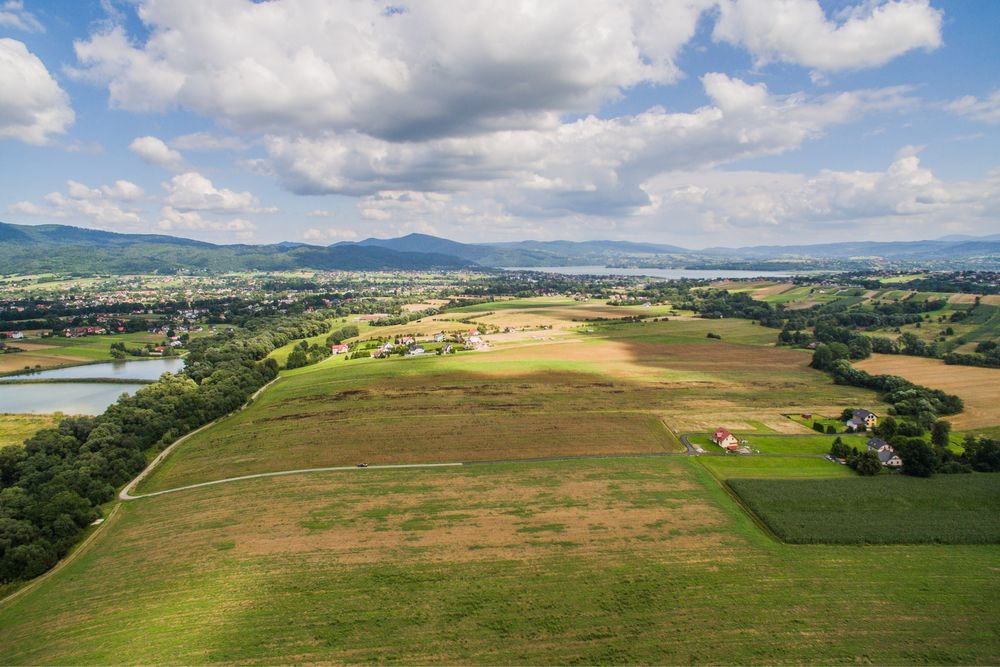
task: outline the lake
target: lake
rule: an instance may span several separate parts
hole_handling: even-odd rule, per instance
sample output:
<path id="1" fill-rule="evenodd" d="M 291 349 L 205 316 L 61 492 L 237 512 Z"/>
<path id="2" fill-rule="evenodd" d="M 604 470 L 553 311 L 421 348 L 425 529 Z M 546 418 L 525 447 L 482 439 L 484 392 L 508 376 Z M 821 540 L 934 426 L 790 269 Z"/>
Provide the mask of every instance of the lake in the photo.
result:
<path id="1" fill-rule="evenodd" d="M 178 372 L 185 366 L 182 358 L 171 358 L 135 361 L 119 361 L 71 367 L 5 377 L 4 379 L 30 378 L 37 379 L 80 379 L 82 382 L 0 384 L 0 413 L 26 413 L 41 414 L 54 413 L 99 415 L 123 393 L 131 394 L 147 385 L 136 383 L 92 383 L 85 380 L 97 378 L 111 378 L 127 380 L 157 380 L 163 372 Z"/>
<path id="2" fill-rule="evenodd" d="M 38 379 L 83 379 L 106 378 L 133 380 L 156 380 L 165 372 L 177 373 L 184 368 L 184 359 L 177 357 L 150 360 L 122 361 L 117 361 L 56 369 L 46 370 L 34 373 L 29 373 L 7 376 L 3 379 L 31 378 Z"/>
<path id="3" fill-rule="evenodd" d="M 786 278 L 796 275 L 801 275 L 809 272 L 787 272 L 759 270 L 723 270 L 673 269 L 639 268 L 615 268 L 600 266 L 566 266 L 562 267 L 503 267 L 509 271 L 529 271 L 570 275 L 624 276 L 631 277 L 651 277 L 667 279 L 711 279 L 750 278 Z"/>
<path id="4" fill-rule="evenodd" d="M 72 414 L 97 415 L 103 413 L 106 408 L 117 400 L 122 393 L 132 394 L 147 384 L 89 383 L 76 383 L 35 384 L 27 383 L 0 385 L 0 413 L 22 413 L 45 414 L 56 412 Z"/>

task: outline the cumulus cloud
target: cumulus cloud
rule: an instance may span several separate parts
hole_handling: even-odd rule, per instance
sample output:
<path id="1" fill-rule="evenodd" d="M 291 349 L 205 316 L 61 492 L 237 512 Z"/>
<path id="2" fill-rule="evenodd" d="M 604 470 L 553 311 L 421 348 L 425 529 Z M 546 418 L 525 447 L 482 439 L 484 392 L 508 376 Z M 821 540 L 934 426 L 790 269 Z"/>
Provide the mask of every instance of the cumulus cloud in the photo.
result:
<path id="1" fill-rule="evenodd" d="M 851 92 L 808 99 L 801 95 L 779 96 L 771 94 L 763 84 L 752 85 L 716 72 L 703 77 L 705 92 L 714 103 L 688 113 L 670 113 L 659 107 L 634 116 L 603 119 L 591 116 L 547 130 L 521 130 L 412 143 L 394 143 L 355 133 L 327 135 L 319 139 L 270 137 L 266 143 L 273 169 L 291 190 L 306 194 L 342 194 L 367 196 L 383 192 L 454 192 L 471 188 L 499 192 L 521 215 L 542 215 L 570 211 L 599 214 L 627 213 L 650 203 L 641 183 L 655 174 L 673 170 L 693 170 L 788 150 L 823 132 L 829 126 L 851 120 L 870 110 L 898 108 L 909 103 L 902 89 Z M 385 206 L 372 206 L 367 200 L 360 203 L 363 217 L 385 220 Z"/>
<path id="2" fill-rule="evenodd" d="M 238 192 L 224 188 L 216 188 L 210 179 L 197 172 L 187 172 L 173 177 L 169 183 L 163 184 L 168 193 L 164 201 L 170 206 L 183 211 L 213 211 L 250 213 L 275 212 L 274 208 L 262 208 L 256 196 L 249 192 Z"/>
<path id="3" fill-rule="evenodd" d="M 329 228 L 309 228 L 303 231 L 302 237 L 304 241 L 315 243 L 327 244 L 339 241 L 347 241 L 357 239 L 360 235 L 353 229 L 328 227 Z"/>
<path id="4" fill-rule="evenodd" d="M 8 0 L 5 2 L 0 3 L 0 27 L 15 29 L 27 32 L 44 32 L 45 28 L 37 19 L 34 15 L 24 9 L 22 0 Z"/>
<path id="5" fill-rule="evenodd" d="M 646 213 L 656 218 L 674 220 L 694 234 L 719 234 L 717 245 L 727 245 L 727 240 L 742 230 L 756 229 L 763 237 L 786 243 L 793 238 L 805 243 L 844 238 L 844 233 L 856 232 L 859 239 L 901 235 L 941 236 L 941 230 L 974 232 L 995 215 L 1000 174 L 993 174 L 979 181 L 949 183 L 938 178 L 919 161 L 918 150 L 909 148 L 902 150 L 887 170 L 876 172 L 823 170 L 811 178 L 801 174 L 727 171 L 676 172 L 655 177 L 648 185 L 656 200 L 656 207 Z"/>
<path id="6" fill-rule="evenodd" d="M 0 139 L 10 138 L 31 144 L 45 144 L 50 142 L 51 135 L 63 133 L 74 122 L 75 116 L 66 94 L 54 79 L 40 59 L 28 50 L 23 42 L 3 37 L 0 42 L 0 101 Z"/>
<path id="7" fill-rule="evenodd" d="M 152 136 L 144 136 L 134 139 L 129 146 L 129 150 L 149 164 L 162 167 L 171 171 L 182 171 L 185 167 L 184 160 L 181 154 L 168 146 L 159 138 Z"/>
<path id="8" fill-rule="evenodd" d="M 745 47 L 752 53 L 760 65 L 779 60 L 825 71 L 837 71 L 879 66 L 913 49 L 937 49 L 941 44 L 941 28 L 943 12 L 930 6 L 929 0 L 874 0 L 847 7 L 831 19 L 827 16 L 817 0 L 720 0 L 719 17 L 713 32 L 714 39 Z"/>
<path id="9" fill-rule="evenodd" d="M 954 101 L 947 105 L 948 110 L 958 115 L 965 116 L 984 123 L 995 124 L 1000 124 L 1000 88 L 987 97 L 982 99 L 972 96 L 965 96 Z"/>
<path id="10" fill-rule="evenodd" d="M 160 219 L 157 224 L 158 228 L 164 231 L 178 232 L 193 231 L 215 233 L 222 233 L 226 236 L 234 235 L 238 240 L 252 240 L 255 236 L 256 224 L 241 218 L 234 218 L 227 220 L 214 220 L 205 218 L 197 211 L 182 211 L 169 206 L 161 208 Z"/>
<path id="11" fill-rule="evenodd" d="M 307 217 L 315 218 L 319 218 L 332 217 L 335 215 L 333 211 L 322 209 L 315 209 L 306 213 Z"/>
<path id="12" fill-rule="evenodd" d="M 198 0 L 148 0 L 138 6 L 139 17 L 151 32 L 144 43 L 134 43 L 119 25 L 75 43 L 79 76 L 107 84 L 113 107 L 141 111 L 161 111 L 180 106 L 217 118 L 244 130 L 275 133 L 292 126 L 302 133 L 355 130 L 385 139 L 402 140 L 525 127 L 553 126 L 561 113 L 596 110 L 601 103 L 640 83 L 669 83 L 681 76 L 674 59 L 694 34 L 699 17 L 715 0 L 588 0 L 552 0 L 544 3 L 491 0 L 463 4 L 459 21 L 451 0 L 427 0 L 395 13 L 388 1 L 289 0 L 281 3 L 205 2 Z"/>
<path id="13" fill-rule="evenodd" d="M 242 151 L 248 148 L 248 144 L 238 137 L 214 134 L 209 132 L 197 132 L 177 137 L 171 141 L 171 146 L 177 150 L 200 151 Z"/>
<path id="14" fill-rule="evenodd" d="M 40 217 L 64 219 L 68 218 L 83 219 L 97 227 L 108 229 L 127 230 L 135 230 L 141 228 L 143 221 L 140 211 L 127 207 L 123 204 L 140 199 L 144 194 L 140 187 L 128 181 L 118 180 L 113 184 L 93 188 L 75 180 L 68 180 L 65 193 L 51 192 L 44 197 L 45 205 L 39 205 L 29 201 L 20 201 L 8 207 L 10 213 Z"/>

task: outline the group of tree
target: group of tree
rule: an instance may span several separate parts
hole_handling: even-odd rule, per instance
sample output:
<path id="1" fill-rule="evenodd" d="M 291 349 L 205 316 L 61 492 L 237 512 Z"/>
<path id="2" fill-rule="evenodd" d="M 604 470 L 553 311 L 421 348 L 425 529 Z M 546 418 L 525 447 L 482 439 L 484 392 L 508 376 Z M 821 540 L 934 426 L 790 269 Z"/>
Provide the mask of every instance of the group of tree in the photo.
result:
<path id="1" fill-rule="evenodd" d="M 849 354 L 844 348 L 843 344 L 822 344 L 814 351 L 812 366 L 829 372 L 836 383 L 872 389 L 880 393 L 882 399 L 891 405 L 893 414 L 906 416 L 927 428 L 940 416 L 956 414 L 964 409 L 964 403 L 960 397 L 915 384 L 899 376 L 887 375 L 872 375 L 851 365 Z"/>
<path id="2" fill-rule="evenodd" d="M 292 340 L 322 333 L 327 326 L 320 316 L 303 315 L 295 317 L 250 319 L 243 328 L 192 341 L 183 373 L 165 374 L 157 381 L 121 398 L 98 417 L 66 417 L 54 428 L 41 430 L 23 444 L 0 449 L 0 583 L 36 576 L 51 567 L 76 541 L 84 529 L 98 516 L 98 506 L 112 498 L 115 490 L 146 466 L 146 453 L 166 446 L 177 438 L 241 406 L 255 391 L 277 376 L 277 363 L 265 357 L 274 349 Z"/>

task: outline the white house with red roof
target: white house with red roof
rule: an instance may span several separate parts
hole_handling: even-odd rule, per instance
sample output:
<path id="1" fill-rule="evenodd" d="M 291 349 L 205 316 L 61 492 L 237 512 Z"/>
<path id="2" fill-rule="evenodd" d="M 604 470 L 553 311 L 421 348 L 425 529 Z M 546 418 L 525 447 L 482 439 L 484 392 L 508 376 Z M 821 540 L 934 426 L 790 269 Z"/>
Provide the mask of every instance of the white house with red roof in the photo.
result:
<path id="1" fill-rule="evenodd" d="M 349 346 L 346 344 L 335 344 L 331 346 L 331 350 L 332 354 L 337 355 L 347 353 L 349 350 Z"/>
<path id="2" fill-rule="evenodd" d="M 711 437 L 712 442 L 725 449 L 732 451 L 738 449 L 739 445 L 738 439 L 730 432 L 724 428 L 720 427 L 719 426 Z"/>

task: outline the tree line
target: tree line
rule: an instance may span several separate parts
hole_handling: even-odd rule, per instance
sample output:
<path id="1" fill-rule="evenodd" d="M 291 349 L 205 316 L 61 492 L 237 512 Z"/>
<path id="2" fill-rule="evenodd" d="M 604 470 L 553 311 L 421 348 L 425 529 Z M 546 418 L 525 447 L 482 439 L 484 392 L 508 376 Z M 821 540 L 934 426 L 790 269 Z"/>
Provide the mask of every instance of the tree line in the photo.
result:
<path id="1" fill-rule="evenodd" d="M 99 515 L 98 506 L 112 499 L 116 490 L 145 467 L 147 451 L 162 449 L 177 438 L 240 407 L 258 389 L 277 376 L 277 364 L 266 355 L 292 340 L 321 334 L 328 328 L 322 314 L 308 314 L 286 317 L 264 317 L 245 321 L 243 327 L 191 342 L 184 372 L 163 375 L 158 381 L 121 398 L 98 417 L 71 417 L 63 419 L 56 427 L 40 431 L 20 445 L 0 449 L 0 584 L 36 576 L 53 566 L 79 538 L 82 532 Z"/>

